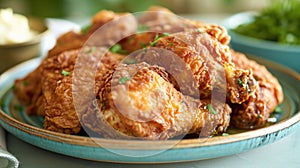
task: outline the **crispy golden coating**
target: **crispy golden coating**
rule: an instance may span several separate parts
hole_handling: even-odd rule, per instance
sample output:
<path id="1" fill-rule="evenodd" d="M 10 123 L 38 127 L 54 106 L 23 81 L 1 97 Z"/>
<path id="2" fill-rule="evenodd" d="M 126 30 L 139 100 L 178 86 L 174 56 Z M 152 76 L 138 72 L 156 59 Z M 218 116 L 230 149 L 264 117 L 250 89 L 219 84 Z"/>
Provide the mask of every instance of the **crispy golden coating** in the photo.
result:
<path id="1" fill-rule="evenodd" d="M 253 61 L 248 60 L 244 55 L 231 50 L 228 45 L 230 38 L 225 28 L 221 26 L 188 20 L 178 17 L 167 9 L 159 7 L 153 7 L 147 12 L 137 18 L 132 14 L 120 14 L 109 11 L 101 11 L 92 18 L 90 27 L 86 31 L 78 32 L 68 32 L 57 39 L 57 43 L 47 56 L 35 70 L 22 79 L 16 80 L 14 93 L 20 102 L 25 106 L 28 113 L 45 116 L 44 129 L 69 134 L 77 134 L 83 126 L 94 134 L 99 134 L 109 138 L 124 138 L 159 139 L 163 140 L 188 134 L 198 134 L 201 138 L 224 132 L 231 123 L 238 128 L 257 128 L 263 126 L 274 109 L 283 99 L 282 89 L 276 78 L 264 67 Z M 141 26 L 147 29 L 143 31 L 139 30 Z M 115 51 L 111 50 L 112 45 L 116 46 Z"/>
<path id="2" fill-rule="evenodd" d="M 110 71 L 106 77 L 105 87 L 100 90 L 98 103 L 93 103 L 91 108 L 89 109 L 88 116 L 95 116 L 95 118 L 84 117 L 85 119 L 83 123 L 87 123 L 86 126 L 108 138 L 129 138 L 136 137 L 150 139 L 167 139 L 172 137 L 189 133 L 197 133 L 203 136 L 209 136 L 215 133 L 224 132 L 229 125 L 230 116 L 231 110 L 228 105 L 221 106 L 220 104 L 214 108 L 219 114 L 214 114 L 208 110 L 207 106 L 209 102 L 208 100 L 200 101 L 184 95 L 175 89 L 170 82 L 166 80 L 168 75 L 163 69 L 156 66 L 151 66 L 145 63 L 133 64 L 128 65 L 124 64 L 119 65 L 115 70 Z M 99 109 L 96 105 L 99 104 Z"/>
<path id="3" fill-rule="evenodd" d="M 76 49 L 80 50 L 83 45 L 90 36 L 92 34 L 100 27 L 111 20 L 116 19 L 125 14 L 117 14 L 110 11 L 101 11 L 94 16 L 92 20 L 91 27 L 86 33 L 81 32 L 79 33 L 71 31 L 64 34 L 56 40 L 58 41 L 53 48 L 49 51 L 47 56 L 37 68 L 29 74 L 23 78 L 15 80 L 15 90 L 14 92 L 16 96 L 21 103 L 26 106 L 26 110 L 28 114 L 38 114 L 42 115 L 44 114 L 41 110 L 37 110 L 36 102 L 43 101 L 39 98 L 42 93 L 42 85 L 41 81 L 43 77 L 41 72 L 44 70 L 44 62 L 55 60 L 60 54 L 67 51 Z M 127 24 L 131 24 L 132 20 L 132 16 L 128 15 L 110 25 L 105 28 L 102 33 L 106 34 L 106 37 L 102 37 L 96 38 L 99 45 L 109 46 L 110 38 L 116 39 L 121 38 L 126 35 L 126 33 L 132 32 L 136 29 L 131 27 Z M 118 34 L 116 33 L 108 33 L 112 27 L 116 29 L 122 27 L 122 32 Z"/>
<path id="4" fill-rule="evenodd" d="M 45 113 L 44 128 L 48 130 L 69 134 L 74 134 L 79 132 L 81 128 L 81 125 L 73 104 L 72 91 L 72 76 L 70 75 L 60 80 L 55 84 L 54 91 L 51 92 L 50 95 L 45 96 L 46 101 L 43 104 Z"/>
<path id="5" fill-rule="evenodd" d="M 253 75 L 257 81 L 259 85 L 258 89 L 256 90 L 254 95 L 249 98 L 249 100 L 239 105 L 235 104 L 233 105 L 233 109 L 232 122 L 236 127 L 248 129 L 249 128 L 255 128 L 262 127 L 266 123 L 269 116 L 274 110 L 278 104 L 282 102 L 284 98 L 283 93 L 281 86 L 278 81 L 264 66 L 260 65 L 254 61 L 247 58 L 244 54 L 232 51 L 232 59 L 236 66 L 240 68 L 249 69 L 253 70 Z"/>
<path id="6" fill-rule="evenodd" d="M 160 38 L 157 42 L 156 47 L 167 49 L 173 52 L 186 62 L 187 68 L 191 70 L 197 83 L 201 97 L 208 98 L 212 93 L 213 89 L 225 90 L 229 93 L 227 95 L 232 103 L 241 103 L 247 100 L 257 88 L 257 84 L 251 72 L 247 70 L 235 68 L 234 64 L 231 61 L 231 53 L 228 46 L 222 44 L 205 33 L 197 31 L 187 31 L 174 34 Z M 185 78 L 186 74 L 178 74 L 181 78 Z M 244 84 L 243 86 L 238 83 L 240 79 Z M 193 92 L 189 94 L 193 97 Z"/>
<path id="7" fill-rule="evenodd" d="M 41 74 L 35 72 L 42 70 L 41 64 L 36 70 L 30 73 L 25 77 L 24 78 L 15 80 L 14 86 L 14 93 L 20 103 L 26 107 L 26 112 L 29 114 L 36 114 L 38 113 L 34 110 L 36 109 L 32 109 L 32 102 L 35 102 L 37 98 L 36 94 L 37 95 L 41 94 L 41 87 L 40 82 Z"/>
<path id="8" fill-rule="evenodd" d="M 229 44 L 230 38 L 225 28 L 219 25 L 213 24 L 209 24 L 197 21 L 192 21 L 178 16 L 173 13 L 167 9 L 165 8 L 154 6 L 155 7 L 150 7 L 142 16 L 138 18 L 138 23 L 143 26 L 147 28 L 146 31 L 160 33 L 174 33 L 186 31 L 192 29 L 197 29 L 200 31 L 206 32 L 207 33 L 212 37 L 217 40 L 221 43 L 226 45 Z"/>
<path id="9" fill-rule="evenodd" d="M 56 44 L 48 53 L 48 57 L 54 56 L 64 51 L 81 48 L 86 42 L 90 37 L 94 33 L 102 26 L 111 21 L 114 20 L 126 15 L 130 15 L 128 13 L 120 14 L 115 13 L 111 11 L 104 10 L 99 12 L 93 16 L 91 23 L 91 25 L 88 25 L 86 29 L 88 29 L 81 32 L 77 32 L 71 31 L 66 33 L 57 38 Z M 122 17 L 125 19 L 121 20 L 118 20 L 118 24 L 113 25 L 109 25 L 110 28 L 117 25 L 123 25 L 125 24 L 123 22 L 127 20 L 127 17 Z M 107 43 L 109 39 L 102 37 L 101 37 L 97 39 L 103 43 Z M 124 31 L 126 31 L 126 27 L 124 26 Z M 107 33 L 110 34 L 112 33 Z"/>
<path id="10" fill-rule="evenodd" d="M 221 44 L 228 45 L 230 41 L 230 36 L 228 34 L 227 30 L 222 26 L 215 24 L 210 24 L 199 22 L 193 21 L 189 21 L 196 27 L 197 27 L 199 31 L 202 31 L 207 33 L 212 37 L 220 42 Z"/>
<path id="11" fill-rule="evenodd" d="M 138 49 L 141 49 L 151 44 L 149 43 L 155 41 L 155 37 L 160 35 L 163 33 L 171 33 L 169 34 L 193 30 L 197 30 L 202 32 L 206 32 L 209 35 L 214 39 L 225 45 L 229 44 L 230 38 L 225 28 L 219 25 L 213 24 L 209 24 L 197 21 L 192 21 L 178 16 L 173 13 L 167 9 L 161 7 L 155 6 L 149 8 L 143 15 L 138 18 L 138 23 L 141 30 L 137 29 L 137 33 L 123 39 L 120 43 L 124 49 L 130 53 Z"/>
<path id="12" fill-rule="evenodd" d="M 46 101 L 36 106 L 44 108 L 45 116 L 44 127 L 49 130 L 70 134 L 78 133 L 80 131 L 81 127 L 79 116 L 81 116 L 81 113 L 85 112 L 88 106 L 87 106 L 93 97 L 85 94 L 95 93 L 93 92 L 88 92 L 94 88 L 90 88 L 86 85 L 86 81 L 97 79 L 99 76 L 104 75 L 107 70 L 113 67 L 113 65 L 117 64 L 122 57 L 117 54 L 107 53 L 100 59 L 102 55 L 102 48 L 92 50 L 91 52 L 89 47 L 85 47 L 80 53 L 81 60 L 75 65 L 78 55 L 78 51 L 73 52 L 65 52 L 57 57 L 52 61 L 48 60 L 44 62 L 46 64 L 43 73 L 42 83 L 43 83 L 43 97 Z M 75 103 L 81 108 L 75 110 L 76 107 Z M 63 70 L 68 73 L 67 74 L 62 73 Z M 78 86 L 74 88 L 72 84 L 76 85 Z M 74 77 L 74 72 L 76 72 L 76 77 Z M 98 61 L 100 63 L 93 64 Z M 75 96 L 76 101 L 73 100 Z M 95 68 L 99 67 L 98 70 Z"/>
<path id="13" fill-rule="evenodd" d="M 56 83 L 63 78 L 62 70 L 69 72 L 73 70 L 76 58 L 80 50 L 72 50 L 67 52 L 64 52 L 56 57 L 47 58 L 43 61 L 37 69 L 24 78 L 15 81 L 15 89 L 14 91 L 20 102 L 26 106 L 26 110 L 28 114 L 33 114 L 44 115 L 44 108 L 43 104 L 45 101 L 44 97 L 50 95 L 54 90 Z M 29 82 L 25 85 L 23 83 L 27 81 Z"/>
<path id="14" fill-rule="evenodd" d="M 43 61 L 43 68 L 41 81 L 42 89 L 42 93 L 38 99 L 44 100 L 34 104 L 36 108 L 43 107 L 43 110 L 45 118 L 44 123 L 44 127 L 48 130 L 65 133 L 76 133 L 80 131 L 80 124 L 73 106 L 72 99 L 72 72 L 74 68 L 75 63 L 80 50 L 69 50 L 71 51 L 64 52 L 55 57 L 50 58 Z M 61 73 L 64 71 L 66 73 Z"/>

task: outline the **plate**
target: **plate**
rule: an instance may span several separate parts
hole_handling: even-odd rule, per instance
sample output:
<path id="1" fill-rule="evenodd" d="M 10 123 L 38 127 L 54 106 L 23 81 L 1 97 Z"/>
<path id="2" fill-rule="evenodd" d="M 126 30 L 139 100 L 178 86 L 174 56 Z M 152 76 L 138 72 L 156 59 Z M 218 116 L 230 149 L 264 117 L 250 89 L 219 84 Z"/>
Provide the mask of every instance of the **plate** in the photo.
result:
<path id="1" fill-rule="evenodd" d="M 283 87 L 285 98 L 281 106 L 283 110 L 279 122 L 260 129 L 233 134 L 226 136 L 218 136 L 210 138 L 199 138 L 178 140 L 156 141 L 124 140 L 113 140 L 101 138 L 90 138 L 86 136 L 71 135 L 67 135 L 42 129 L 42 118 L 34 116 L 27 116 L 22 107 L 17 102 L 12 92 L 13 81 L 17 78 L 24 76 L 40 64 L 40 59 L 33 59 L 23 63 L 9 70 L 0 76 L 0 98 L 1 102 L 0 121 L 0 125 L 12 134 L 24 141 L 41 148 L 58 153 L 79 158 L 98 161 L 125 163 L 164 163 L 194 161 L 231 155 L 247 151 L 276 141 L 283 138 L 299 126 L 300 115 L 299 111 L 300 107 L 300 78 L 299 74 L 278 64 L 256 57 L 251 57 L 260 63 L 266 65 L 269 69 L 279 80 Z"/>

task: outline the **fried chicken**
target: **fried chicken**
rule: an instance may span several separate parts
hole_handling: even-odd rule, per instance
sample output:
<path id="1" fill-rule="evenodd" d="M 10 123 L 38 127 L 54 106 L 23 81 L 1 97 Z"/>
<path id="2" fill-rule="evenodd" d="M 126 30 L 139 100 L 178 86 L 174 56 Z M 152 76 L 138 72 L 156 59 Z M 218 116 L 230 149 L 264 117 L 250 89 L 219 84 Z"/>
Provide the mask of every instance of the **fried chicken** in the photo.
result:
<path id="1" fill-rule="evenodd" d="M 156 7 L 150 7 L 147 12 L 143 13 L 142 15 L 138 17 L 138 28 L 137 33 L 130 36 L 122 40 L 120 43 L 122 45 L 123 49 L 129 52 L 132 52 L 150 45 L 150 42 L 154 41 L 156 37 L 164 33 L 168 33 L 169 34 L 187 31 L 192 30 L 197 30 L 202 32 L 206 32 L 209 35 L 214 39 L 225 45 L 229 44 L 230 38 L 225 28 L 219 25 L 213 24 L 208 24 L 200 22 L 192 21 L 178 16 L 173 13 L 165 8 L 154 6 Z"/>
<path id="2" fill-rule="evenodd" d="M 83 123 L 87 125 L 91 129 L 109 138 L 131 138 L 136 137 L 150 139 L 167 139 L 172 137 L 189 133 L 198 133 L 202 136 L 209 136 L 215 133 L 224 132 L 229 125 L 231 109 L 227 104 L 218 103 L 214 110 L 218 112 L 217 114 L 212 113 L 207 107 L 210 101 L 206 100 L 200 101 L 184 95 L 175 89 L 173 85 L 167 80 L 169 78 L 164 69 L 156 66 L 151 66 L 145 63 L 137 64 L 121 64 L 115 70 L 111 70 L 107 75 L 105 81 L 105 85 L 99 93 L 99 98 L 93 103 L 84 119 Z"/>
<path id="3" fill-rule="evenodd" d="M 230 37 L 227 32 L 225 28 L 219 25 L 213 24 L 209 24 L 201 22 L 192 21 L 178 16 L 173 13 L 167 9 L 161 7 L 153 6 L 155 7 L 150 7 L 147 12 L 146 12 L 138 18 L 138 23 L 142 26 L 147 28 L 146 31 L 160 33 L 175 33 L 180 32 L 187 31 L 191 29 L 197 29 L 200 31 L 206 32 L 207 33 L 212 37 L 217 40 L 221 43 L 226 45 L 230 42 Z"/>
<path id="4" fill-rule="evenodd" d="M 124 56 L 108 52 L 104 55 L 105 48 L 94 48 L 86 47 L 81 50 L 77 50 L 65 52 L 56 57 L 47 60 L 42 63 L 46 64 L 44 67 L 42 82 L 43 94 L 40 99 L 44 99 L 41 104 L 37 104 L 37 107 L 43 107 L 45 114 L 44 127 L 49 130 L 70 134 L 75 134 L 79 132 L 81 128 L 79 117 L 83 114 L 79 112 L 85 112 L 89 103 L 92 99 L 94 94 L 93 87 L 88 87 L 87 82 L 92 84 L 97 76 L 102 75 L 110 68 L 117 64 Z"/>
<path id="5" fill-rule="evenodd" d="M 231 61 L 231 54 L 228 46 L 222 44 L 212 38 L 203 32 L 195 31 L 185 31 L 160 38 L 156 43 L 156 47 L 170 50 L 186 62 L 186 66 L 191 70 L 197 83 L 201 97 L 208 98 L 212 93 L 213 89 L 216 89 L 225 94 L 227 89 L 227 96 L 232 103 L 242 103 L 249 99 L 257 87 L 256 81 L 252 75 L 251 71 L 236 68 Z M 178 77 L 185 78 L 186 75 L 178 73 Z M 239 80 L 243 81 L 244 85 L 239 84 Z M 186 93 L 192 96 L 194 96 L 194 93 Z"/>
<path id="6" fill-rule="evenodd" d="M 259 85 L 258 89 L 255 92 L 247 101 L 241 104 L 233 104 L 232 124 L 239 128 L 249 129 L 258 128 L 264 126 L 269 116 L 274 110 L 278 104 L 282 103 L 284 97 L 282 89 L 280 84 L 278 81 L 264 66 L 260 65 L 254 61 L 247 58 L 244 54 L 232 51 L 232 60 L 235 65 L 240 68 L 246 69 L 250 69 L 253 71 L 253 75 L 257 81 Z"/>
<path id="7" fill-rule="evenodd" d="M 132 34 L 136 31 L 137 24 L 134 16 L 128 13 L 119 13 L 119 14 L 109 11 L 104 10 L 99 12 L 93 17 L 90 25 L 86 28 L 87 30 L 81 32 L 77 32 L 71 31 L 66 33 L 62 35 L 58 38 L 55 46 L 48 52 L 48 57 L 54 56 L 64 51 L 81 48 L 83 45 L 96 46 L 110 46 L 114 44 L 120 40 Z"/>
<path id="8" fill-rule="evenodd" d="M 18 99 L 26 108 L 28 114 L 45 116 L 44 129 L 69 134 L 77 134 L 83 127 L 94 134 L 101 135 L 108 138 L 112 138 L 164 140 L 188 134 L 196 134 L 200 137 L 207 137 L 224 132 L 231 124 L 238 128 L 257 128 L 263 126 L 274 108 L 283 101 L 282 89 L 276 78 L 264 67 L 248 59 L 242 54 L 234 52 L 229 46 L 230 37 L 222 26 L 187 20 L 177 16 L 165 8 L 153 7 L 147 12 L 138 16 L 126 13 L 116 13 L 109 11 L 101 11 L 92 18 L 91 24 L 87 31 L 77 32 L 68 32 L 57 39 L 57 43 L 47 56 L 35 70 L 22 79 L 16 80 L 14 93 Z"/>
<path id="9" fill-rule="evenodd" d="M 134 33 L 136 29 L 135 22 L 134 18 L 128 14 L 116 14 L 112 12 L 108 11 L 101 11 L 94 16 L 92 20 L 91 28 L 85 33 L 68 32 L 59 37 L 56 44 L 53 49 L 50 50 L 47 56 L 37 68 L 29 74 L 23 78 L 15 80 L 15 88 L 14 92 L 20 103 L 26 106 L 26 110 L 28 114 L 36 114 L 43 115 L 44 113 L 36 110 L 37 105 L 39 100 L 38 99 L 42 93 L 42 85 L 41 81 L 43 77 L 41 72 L 43 72 L 45 64 L 48 60 L 56 59 L 61 53 L 76 49 L 80 50 L 83 44 L 94 47 L 96 45 L 109 47 L 116 42 L 121 39 L 125 37 L 129 34 Z M 98 28 L 111 20 L 115 20 L 115 21 L 107 25 L 99 31 L 95 32 Z M 96 36 L 91 39 L 88 38 L 93 34 Z M 121 19 L 117 19 L 122 15 Z M 105 36 L 101 36 L 101 34 L 105 34 Z M 26 85 L 23 84 L 26 83 Z"/>

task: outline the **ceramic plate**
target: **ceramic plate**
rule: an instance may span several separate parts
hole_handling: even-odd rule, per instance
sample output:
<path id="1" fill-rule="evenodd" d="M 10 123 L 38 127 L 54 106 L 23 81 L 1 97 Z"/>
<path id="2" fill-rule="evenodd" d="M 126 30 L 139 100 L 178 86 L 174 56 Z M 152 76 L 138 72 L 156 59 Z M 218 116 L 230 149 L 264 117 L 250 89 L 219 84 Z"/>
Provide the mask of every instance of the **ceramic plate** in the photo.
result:
<path id="1" fill-rule="evenodd" d="M 1 102 L 0 123 L 7 131 L 19 138 L 31 144 L 47 150 L 66 155 L 90 160 L 126 163 L 160 163 L 181 162 L 208 159 L 231 155 L 243 152 L 271 143 L 284 137 L 293 131 L 299 125 L 300 116 L 299 112 L 300 104 L 300 78 L 299 74 L 277 64 L 258 58 L 254 58 L 260 63 L 266 65 L 269 69 L 279 80 L 283 87 L 285 96 L 284 102 L 280 105 L 283 111 L 279 117 L 279 122 L 260 129 L 232 134 L 225 136 L 220 136 L 209 138 L 203 138 L 185 139 L 178 141 L 174 140 L 160 141 L 119 140 L 112 140 L 100 138 L 96 138 L 92 139 L 86 136 L 78 135 L 67 135 L 49 131 L 42 129 L 43 118 L 34 116 L 27 116 L 22 106 L 18 104 L 12 92 L 13 81 L 25 75 L 34 69 L 40 63 L 40 59 L 34 59 L 21 64 L 9 70 L 0 77 L 0 98 Z"/>

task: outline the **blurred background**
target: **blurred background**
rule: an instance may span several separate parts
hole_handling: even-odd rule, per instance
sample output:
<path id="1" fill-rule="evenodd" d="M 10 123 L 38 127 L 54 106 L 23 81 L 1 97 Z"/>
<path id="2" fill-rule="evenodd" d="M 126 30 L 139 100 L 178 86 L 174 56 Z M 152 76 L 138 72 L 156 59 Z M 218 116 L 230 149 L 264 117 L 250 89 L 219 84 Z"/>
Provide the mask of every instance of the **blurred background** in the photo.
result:
<path id="1" fill-rule="evenodd" d="M 160 5 L 166 7 L 170 9 L 174 12 L 178 14 L 193 14 L 226 13 L 234 13 L 247 10 L 259 10 L 264 7 L 272 1 L 268 0 L 201 0 L 132 0 L 0 0 L 0 8 L 6 8 L 8 7 L 13 8 L 14 11 L 18 13 L 45 18 L 44 17 L 73 19 L 74 18 L 83 18 L 91 16 L 101 9 L 105 9 L 112 10 L 119 12 L 133 12 L 142 11 L 146 10 L 149 6 L 154 5 Z"/>

